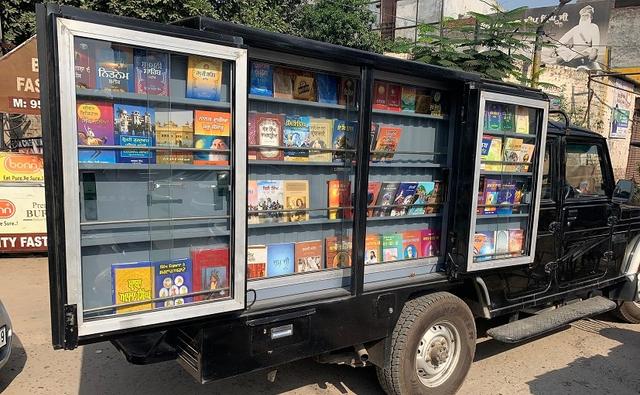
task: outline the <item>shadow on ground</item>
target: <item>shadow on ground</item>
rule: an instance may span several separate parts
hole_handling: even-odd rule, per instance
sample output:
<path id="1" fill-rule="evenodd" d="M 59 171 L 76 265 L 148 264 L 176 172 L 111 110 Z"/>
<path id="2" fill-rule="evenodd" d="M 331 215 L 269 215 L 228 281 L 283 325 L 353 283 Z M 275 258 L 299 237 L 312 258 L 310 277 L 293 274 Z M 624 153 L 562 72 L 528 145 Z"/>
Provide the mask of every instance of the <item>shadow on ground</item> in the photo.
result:
<path id="1" fill-rule="evenodd" d="M 0 371 L 0 393 L 2 393 L 10 384 L 23 370 L 27 361 L 27 354 L 17 334 L 14 331 L 12 339 L 12 349 L 11 354 L 7 363 Z"/>

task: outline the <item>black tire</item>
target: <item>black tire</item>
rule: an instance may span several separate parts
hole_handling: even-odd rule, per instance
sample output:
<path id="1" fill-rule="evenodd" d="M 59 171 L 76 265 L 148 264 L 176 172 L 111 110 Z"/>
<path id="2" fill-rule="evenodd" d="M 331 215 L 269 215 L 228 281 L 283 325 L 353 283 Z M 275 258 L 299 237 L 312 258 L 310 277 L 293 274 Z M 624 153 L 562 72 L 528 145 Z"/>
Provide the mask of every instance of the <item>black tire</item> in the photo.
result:
<path id="1" fill-rule="evenodd" d="M 405 304 L 392 334 L 390 350 L 385 350 L 385 366 L 389 369 L 377 367 L 378 378 L 383 389 L 388 395 L 413 395 L 454 394 L 461 386 L 468 372 L 474 357 L 476 341 L 476 330 L 474 318 L 469 308 L 461 299 L 447 292 L 438 292 L 411 300 Z M 457 362 L 446 370 L 450 372 L 447 378 L 436 386 L 427 386 L 421 380 L 416 369 L 416 355 L 423 337 L 430 328 L 434 327 L 444 322 L 457 330 L 459 342 L 459 352 Z"/>
<path id="2" fill-rule="evenodd" d="M 628 323 L 635 324 L 640 324 L 640 305 L 630 301 L 626 301 L 619 305 L 615 312 L 618 317 L 622 320 Z"/>

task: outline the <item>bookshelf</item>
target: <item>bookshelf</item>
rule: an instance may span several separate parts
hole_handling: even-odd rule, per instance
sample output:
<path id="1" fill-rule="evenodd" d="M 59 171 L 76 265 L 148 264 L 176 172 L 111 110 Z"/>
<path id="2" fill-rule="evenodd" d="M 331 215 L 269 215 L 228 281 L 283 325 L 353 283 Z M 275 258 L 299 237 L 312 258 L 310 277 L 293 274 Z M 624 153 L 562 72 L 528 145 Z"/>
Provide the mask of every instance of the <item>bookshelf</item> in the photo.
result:
<path id="1" fill-rule="evenodd" d="M 76 93 L 78 97 L 106 101 L 147 104 L 162 107 L 178 106 L 192 108 L 204 108 L 230 111 L 231 104 L 228 102 L 205 100 L 176 96 L 164 96 L 148 94 L 139 94 L 131 92 L 118 92 L 93 89 L 77 88 Z"/>

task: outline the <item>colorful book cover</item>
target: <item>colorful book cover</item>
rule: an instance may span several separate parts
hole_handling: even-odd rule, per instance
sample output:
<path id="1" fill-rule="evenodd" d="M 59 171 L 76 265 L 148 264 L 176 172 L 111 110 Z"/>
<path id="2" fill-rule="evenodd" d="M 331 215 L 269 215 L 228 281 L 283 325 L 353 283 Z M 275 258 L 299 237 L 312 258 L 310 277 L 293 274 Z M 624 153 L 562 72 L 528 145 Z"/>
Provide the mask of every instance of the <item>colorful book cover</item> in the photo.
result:
<path id="1" fill-rule="evenodd" d="M 432 214 L 439 213 L 441 210 L 444 197 L 444 189 L 443 182 L 437 180 L 433 182 L 433 190 L 426 189 L 426 201 L 427 205 L 425 208 L 425 214 Z M 427 188 L 431 184 L 426 184 Z"/>
<path id="2" fill-rule="evenodd" d="M 401 182 L 383 182 L 376 203 L 376 207 L 374 210 L 374 216 L 390 216 L 396 192 Z"/>
<path id="3" fill-rule="evenodd" d="M 423 229 L 421 232 L 421 257 L 427 257 L 438 256 L 440 252 L 440 231 L 436 229 Z"/>
<path id="4" fill-rule="evenodd" d="M 336 76 L 322 73 L 318 73 L 316 76 L 317 92 L 318 98 L 318 102 L 325 103 L 338 104 L 338 80 Z"/>
<path id="5" fill-rule="evenodd" d="M 414 182 L 402 182 L 399 186 L 396 192 L 390 214 L 390 216 L 399 216 L 406 215 L 409 209 L 413 203 L 414 197 L 417 189 L 418 183 Z"/>
<path id="6" fill-rule="evenodd" d="M 506 137 L 503 152 L 503 162 L 518 162 L 520 157 L 523 141 L 524 140 L 516 138 L 512 138 Z M 504 164 L 503 167 L 503 171 L 508 172 L 512 172 L 516 171 L 519 166 L 516 164 L 512 165 Z"/>
<path id="7" fill-rule="evenodd" d="M 297 71 L 294 76 L 293 83 L 293 98 L 297 100 L 315 101 L 315 81 L 314 74 L 309 72 L 301 72 Z"/>
<path id="8" fill-rule="evenodd" d="M 416 88 L 408 86 L 402 86 L 402 94 L 401 98 L 402 102 L 402 111 L 415 112 L 416 104 Z"/>
<path id="9" fill-rule="evenodd" d="M 474 241 L 473 254 L 476 261 L 484 261 L 493 259 L 493 255 L 495 254 L 495 243 L 494 245 L 495 231 L 482 231 L 480 232 L 476 232 L 474 236 Z"/>
<path id="10" fill-rule="evenodd" d="M 527 194 L 527 182 L 521 181 L 517 181 L 515 184 L 515 189 L 514 200 L 513 213 L 519 213 L 523 212 L 521 204 L 527 203 L 525 197 Z"/>
<path id="11" fill-rule="evenodd" d="M 535 148 L 534 144 L 523 143 L 521 149 L 519 161 L 522 162 L 528 163 L 530 164 L 532 161 Z M 530 171 L 530 165 L 527 164 L 520 164 L 518 171 L 525 172 Z"/>
<path id="12" fill-rule="evenodd" d="M 332 154 L 329 150 L 331 146 L 333 127 L 333 119 L 314 118 L 310 118 L 309 135 L 309 148 L 316 149 L 321 149 L 326 151 L 309 150 L 309 162 L 332 162 Z"/>
<path id="13" fill-rule="evenodd" d="M 230 296 L 230 270 L 229 247 L 225 247 L 209 248 L 199 248 L 191 250 L 191 257 L 193 268 L 193 292 L 214 291 L 209 294 L 198 295 L 193 298 L 197 301 L 220 298 Z"/>
<path id="14" fill-rule="evenodd" d="M 95 88 L 96 79 L 95 48 L 95 44 L 93 40 L 83 38 L 76 36 L 74 43 L 74 66 L 76 87 L 80 88 L 91 89 Z"/>
<path id="15" fill-rule="evenodd" d="M 267 249 L 267 245 L 250 245 L 247 249 L 247 279 L 256 279 L 266 277 Z"/>
<path id="16" fill-rule="evenodd" d="M 426 213 L 428 201 L 429 196 L 432 194 L 435 187 L 435 183 L 431 181 L 429 182 L 418 182 L 411 207 L 409 207 L 407 213 L 410 215 L 421 215 Z"/>
<path id="17" fill-rule="evenodd" d="M 487 102 L 486 105 L 484 121 L 484 127 L 485 131 L 494 132 L 500 132 L 501 128 L 502 105 L 492 102 Z"/>
<path id="18" fill-rule="evenodd" d="M 280 244 L 271 244 L 267 246 L 267 277 L 271 277 L 295 273 L 295 243 L 282 243 Z"/>
<path id="19" fill-rule="evenodd" d="M 321 239 L 315 241 L 295 242 L 295 271 L 300 273 L 305 272 L 317 271 L 323 269 L 322 257 L 323 253 L 323 248 Z"/>
<path id="20" fill-rule="evenodd" d="M 94 146 L 98 147 L 103 146 L 115 145 L 113 122 L 113 108 L 110 103 L 102 102 L 78 101 L 77 106 L 77 123 L 78 145 Z M 92 163 L 116 163 L 116 154 L 114 150 L 90 149 L 78 149 L 78 158 L 79 162 Z"/>
<path id="21" fill-rule="evenodd" d="M 194 164 L 207 165 L 229 165 L 230 150 L 231 114 L 224 112 L 219 112 L 196 110 L 194 113 L 194 148 L 211 150 L 213 151 L 195 151 L 193 160 Z"/>
<path id="22" fill-rule="evenodd" d="M 333 179 L 328 181 L 328 203 L 330 208 L 345 207 L 351 207 L 351 182 L 348 180 Z M 332 209 L 328 210 L 328 219 L 348 219 L 352 218 L 352 209 L 348 208 L 341 208 L 339 209 Z"/>
<path id="23" fill-rule="evenodd" d="M 516 190 L 516 185 L 512 182 L 503 182 L 499 189 L 497 202 L 498 206 L 496 212 L 499 215 L 507 215 L 512 214 Z"/>
<path id="24" fill-rule="evenodd" d="M 291 211 L 286 213 L 285 217 L 288 222 L 300 222 L 309 220 L 309 212 L 305 210 L 309 209 L 309 184 L 308 180 L 286 180 L 284 183 L 285 209 L 288 210 L 300 210 L 298 211 Z"/>
<path id="25" fill-rule="evenodd" d="M 114 92 L 134 92 L 133 52 L 132 48 L 114 45 L 107 46 L 103 45 L 96 48 L 96 89 Z"/>
<path id="26" fill-rule="evenodd" d="M 496 214 L 497 210 L 498 196 L 498 192 L 501 184 L 501 180 L 495 179 L 485 178 L 484 195 L 484 203 L 485 205 L 483 214 L 488 215 Z"/>
<path id="27" fill-rule="evenodd" d="M 484 195 L 485 179 L 487 179 L 483 176 L 480 176 L 479 181 L 477 195 L 477 205 L 476 214 L 481 215 L 484 213 Z"/>
<path id="28" fill-rule="evenodd" d="M 248 117 L 247 134 L 248 132 L 247 141 L 248 146 L 247 149 L 247 154 L 248 160 L 257 160 L 257 149 L 252 146 L 258 145 L 258 140 L 256 126 L 256 112 L 248 112 Z"/>
<path id="29" fill-rule="evenodd" d="M 381 188 L 383 182 L 379 182 L 370 181 L 368 184 L 367 206 L 370 207 L 367 212 L 367 217 L 372 217 L 374 213 L 374 209 L 370 206 L 374 206 L 377 201 Z"/>
<path id="30" fill-rule="evenodd" d="M 334 120 L 334 125 L 332 143 L 332 148 L 336 150 L 342 150 L 340 151 L 334 152 L 334 160 L 339 160 L 350 161 L 355 155 L 355 153 L 341 151 L 344 150 L 355 150 L 355 139 L 358 128 L 358 123 L 355 121 Z"/>
<path id="31" fill-rule="evenodd" d="M 524 239 L 524 229 L 509 229 L 509 245 L 508 252 L 515 256 L 523 255 Z"/>
<path id="32" fill-rule="evenodd" d="M 150 147 L 154 145 L 155 125 L 155 110 L 142 106 L 136 106 L 120 104 L 114 104 L 114 124 L 116 144 L 125 147 Z M 120 149 L 116 152 L 117 163 L 154 163 L 155 157 L 155 152 L 150 150 L 142 150 Z"/>
<path id="33" fill-rule="evenodd" d="M 349 77 L 341 77 L 340 82 L 340 89 L 339 96 L 338 100 L 339 104 L 344 105 L 350 108 L 355 107 L 357 95 L 357 82 L 355 78 Z"/>
<path id="34" fill-rule="evenodd" d="M 394 154 L 397 149 L 403 130 L 401 127 L 393 126 L 380 126 L 374 151 L 377 151 L 372 156 L 372 160 L 377 161 L 389 161 L 393 160 Z"/>
<path id="35" fill-rule="evenodd" d="M 189 148 L 193 148 L 193 111 L 187 110 L 181 110 L 161 111 L 159 110 L 155 112 L 156 129 L 156 146 L 160 147 Z M 156 153 L 156 163 L 161 164 L 188 164 L 192 163 L 193 157 L 193 153 L 189 151 L 171 150 L 158 150 Z"/>
<path id="36" fill-rule="evenodd" d="M 293 83 L 294 71 L 290 69 L 279 67 L 275 67 L 273 70 L 273 97 L 277 98 L 288 99 L 293 99 Z"/>
<path id="37" fill-rule="evenodd" d="M 421 246 L 422 232 L 419 230 L 411 230 L 402 232 L 402 242 L 403 252 L 402 259 L 415 259 L 420 257 Z"/>
<path id="38" fill-rule="evenodd" d="M 515 125 L 515 106 L 511 105 L 502 105 L 501 122 L 501 131 L 505 133 L 513 133 Z"/>
<path id="39" fill-rule="evenodd" d="M 222 67 L 222 60 L 197 56 L 188 56 L 187 84 L 186 97 L 188 98 L 209 100 L 216 101 L 220 101 L 221 97 Z"/>
<path id="40" fill-rule="evenodd" d="M 388 88 L 387 83 L 380 81 L 376 80 L 374 83 L 373 96 L 373 108 L 381 110 L 387 110 L 387 92 Z"/>
<path id="41" fill-rule="evenodd" d="M 282 137 L 284 120 L 282 115 L 258 113 L 255 118 L 257 136 L 259 148 L 257 152 L 257 156 L 259 160 L 283 160 L 283 151 L 278 148 L 270 149 L 261 147 L 278 147 L 282 146 Z"/>
<path id="42" fill-rule="evenodd" d="M 168 53 L 159 52 L 148 50 L 135 49 L 134 54 L 135 86 L 135 93 L 142 94 L 156 95 L 165 96 L 169 96 L 169 57 Z"/>
<path id="43" fill-rule="evenodd" d="M 388 89 L 387 96 L 386 105 L 387 103 L 387 109 L 391 111 L 401 111 L 402 107 L 402 86 L 395 84 L 388 84 L 387 89 Z"/>
<path id="44" fill-rule="evenodd" d="M 367 234 L 365 240 L 365 264 L 373 264 L 382 262 L 382 251 L 381 236 L 378 234 Z"/>
<path id="45" fill-rule="evenodd" d="M 496 230 L 495 233 L 495 255 L 504 255 L 509 253 L 509 231 L 505 230 Z"/>
<path id="46" fill-rule="evenodd" d="M 247 220 L 248 224 L 255 224 L 259 223 L 259 215 L 255 212 L 258 211 L 258 188 L 256 180 L 249 180 L 247 184 L 247 204 L 248 216 Z"/>
<path id="47" fill-rule="evenodd" d="M 351 238 L 346 236 L 331 236 L 325 238 L 326 268 L 330 269 L 333 268 L 346 268 L 351 266 L 351 257 L 352 253 L 351 246 Z"/>
<path id="48" fill-rule="evenodd" d="M 112 296 L 113 294 L 113 304 L 117 305 L 147 301 L 148 303 L 135 304 L 127 307 L 116 307 L 117 314 L 148 310 L 153 309 L 153 304 L 151 300 L 155 294 L 154 289 L 154 268 L 151 262 L 135 262 L 133 263 L 116 263 L 111 265 L 111 273 L 113 281 Z"/>
<path id="49" fill-rule="evenodd" d="M 493 137 L 487 154 L 486 159 L 487 163 L 485 164 L 484 169 L 488 171 L 502 171 L 502 164 L 500 163 L 502 160 L 502 137 Z"/>
<path id="50" fill-rule="evenodd" d="M 273 96 L 273 69 L 271 65 L 263 62 L 251 62 L 250 71 L 250 94 L 262 96 Z"/>
<path id="51" fill-rule="evenodd" d="M 285 115 L 283 145 L 289 149 L 284 149 L 284 161 L 307 162 L 309 157 L 308 147 L 309 149 L 310 118 L 309 116 L 303 116 Z M 304 148 L 301 150 L 297 150 L 292 148 Z"/>
<path id="52" fill-rule="evenodd" d="M 515 123 L 516 127 L 515 132 L 522 134 L 529 134 L 530 121 L 529 118 L 529 109 L 521 106 L 517 106 L 515 116 Z"/>
<path id="53" fill-rule="evenodd" d="M 490 149 L 491 143 L 493 139 L 493 136 L 487 135 L 483 135 L 481 143 L 482 144 L 481 149 L 481 162 L 480 167 L 481 171 L 486 169 L 486 164 L 485 164 Z"/>
<path id="54" fill-rule="evenodd" d="M 173 298 L 155 302 L 156 308 L 176 306 L 182 305 L 193 301 L 193 297 L 189 296 L 185 297 L 184 295 L 194 292 L 192 284 L 192 261 L 188 258 L 184 258 L 167 261 L 153 262 L 155 274 L 155 298 Z"/>
<path id="55" fill-rule="evenodd" d="M 266 223 L 283 222 L 284 217 L 282 212 L 274 211 L 275 210 L 284 210 L 284 182 L 281 180 L 258 180 L 257 183 L 258 199 L 259 223 Z"/>
<path id="56" fill-rule="evenodd" d="M 381 238 L 382 244 L 383 262 L 390 262 L 399 260 L 403 259 L 402 242 L 402 235 L 397 233 L 391 233 L 389 234 L 383 234 Z"/>

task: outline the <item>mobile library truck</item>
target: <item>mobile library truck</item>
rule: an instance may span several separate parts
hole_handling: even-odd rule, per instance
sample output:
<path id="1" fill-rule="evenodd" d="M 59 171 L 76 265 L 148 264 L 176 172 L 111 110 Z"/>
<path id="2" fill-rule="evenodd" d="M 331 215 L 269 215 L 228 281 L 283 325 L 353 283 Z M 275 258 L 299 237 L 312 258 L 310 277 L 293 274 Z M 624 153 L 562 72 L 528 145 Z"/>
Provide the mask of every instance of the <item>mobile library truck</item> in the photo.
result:
<path id="1" fill-rule="evenodd" d="M 381 385 L 388 394 L 451 393 L 459 388 L 473 359 L 476 337 L 475 319 L 509 315 L 511 323 L 490 329 L 490 336 L 505 343 L 526 340 L 583 317 L 615 309 L 629 321 L 640 321 L 636 305 L 640 211 L 631 206 L 632 184 L 622 181 L 615 187 L 605 139 L 594 133 L 549 121 L 548 99 L 541 91 L 483 80 L 476 75 L 197 17 L 169 26 L 53 5 L 39 5 L 37 15 L 45 149 L 53 346 L 68 349 L 98 341 L 112 341 L 132 363 L 143 364 L 175 359 L 201 383 L 313 356 L 319 361 L 377 366 Z"/>

